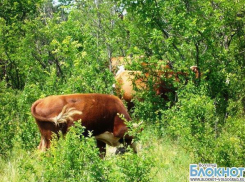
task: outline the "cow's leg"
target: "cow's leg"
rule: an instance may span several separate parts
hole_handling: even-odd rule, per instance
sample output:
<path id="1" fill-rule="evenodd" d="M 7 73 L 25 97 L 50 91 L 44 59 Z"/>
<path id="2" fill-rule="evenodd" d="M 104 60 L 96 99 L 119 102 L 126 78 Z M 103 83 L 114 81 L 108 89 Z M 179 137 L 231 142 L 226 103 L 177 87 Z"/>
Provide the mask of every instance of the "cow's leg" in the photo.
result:
<path id="1" fill-rule="evenodd" d="M 50 148 L 50 142 L 52 138 L 52 134 L 53 132 L 57 133 L 57 128 L 54 123 L 48 122 L 43 122 L 37 121 L 37 125 L 38 124 L 41 135 L 41 139 L 40 143 L 38 147 L 39 150 L 45 151 L 45 149 Z"/>
<path id="2" fill-rule="evenodd" d="M 105 157 L 106 153 L 106 144 L 103 142 L 99 140 L 97 140 L 97 146 L 99 149 L 100 153 L 100 157 L 103 158 Z"/>
<path id="3" fill-rule="evenodd" d="M 51 138 L 52 132 L 50 131 L 44 131 L 46 132 L 41 132 L 41 139 L 40 143 L 38 147 L 39 150 L 44 151 L 48 148 L 50 148 L 50 142 L 52 138 L 52 136 Z"/>
<path id="4" fill-rule="evenodd" d="M 48 140 L 43 136 L 41 136 L 41 140 L 39 145 L 38 148 L 39 150 L 44 151 L 45 151 L 45 149 L 50 147 L 50 141 Z"/>

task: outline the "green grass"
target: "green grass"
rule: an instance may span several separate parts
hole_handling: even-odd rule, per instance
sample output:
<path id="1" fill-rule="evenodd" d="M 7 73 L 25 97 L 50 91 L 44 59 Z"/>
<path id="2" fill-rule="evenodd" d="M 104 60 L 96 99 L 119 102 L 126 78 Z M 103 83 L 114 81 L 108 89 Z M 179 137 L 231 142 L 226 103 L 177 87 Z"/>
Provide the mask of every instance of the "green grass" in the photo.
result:
<path id="1" fill-rule="evenodd" d="M 155 182 L 169 182 L 188 181 L 189 175 L 189 164 L 193 162 L 193 158 L 190 153 L 186 152 L 183 148 L 176 143 L 167 138 L 159 139 L 156 137 L 152 137 L 144 140 L 138 155 L 143 157 L 147 155 L 153 156 L 154 165 L 151 169 L 150 174 L 150 179 Z M 21 149 L 14 148 L 9 158 L 5 158 L 0 157 L 0 182 L 20 182 L 25 181 L 32 182 L 41 181 L 39 182 L 45 181 L 43 178 L 43 174 L 45 171 L 42 165 L 40 153 L 35 150 L 33 151 L 25 151 Z M 123 156 L 115 156 L 113 159 L 113 151 L 110 147 L 110 154 L 105 158 L 108 162 L 115 163 Z"/>
<path id="2" fill-rule="evenodd" d="M 0 159 L 0 181 L 3 182 L 17 182 L 21 181 L 32 182 L 36 182 L 38 178 L 39 174 L 37 173 L 39 169 L 41 173 L 41 167 L 37 160 L 38 160 L 38 154 L 37 156 L 38 151 L 31 152 L 29 151 L 25 151 L 21 149 L 14 149 L 10 157 L 4 160 L 1 156 Z"/>
<path id="3" fill-rule="evenodd" d="M 153 140 L 152 143 L 153 149 L 150 151 L 151 155 L 155 156 L 156 164 L 156 165 L 151 171 L 153 181 L 158 182 L 175 182 L 182 181 L 180 182 L 189 181 L 189 164 L 194 162 L 193 161 L 193 157 L 177 144 L 170 140 L 166 139 L 162 139 L 160 140 Z"/>

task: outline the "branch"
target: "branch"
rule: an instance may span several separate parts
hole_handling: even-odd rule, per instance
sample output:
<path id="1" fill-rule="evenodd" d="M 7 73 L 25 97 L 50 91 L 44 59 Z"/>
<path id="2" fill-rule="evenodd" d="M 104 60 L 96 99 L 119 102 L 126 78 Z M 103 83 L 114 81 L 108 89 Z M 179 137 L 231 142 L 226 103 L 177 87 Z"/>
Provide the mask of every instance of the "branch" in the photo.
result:
<path id="1" fill-rule="evenodd" d="M 199 66 L 199 47 L 198 43 L 195 43 L 196 53 L 196 66 Z"/>
<path id="2" fill-rule="evenodd" d="M 62 78 L 63 74 L 62 70 L 57 59 L 55 57 L 54 61 L 55 59 L 56 66 L 58 71 L 57 72 L 58 77 L 60 75 Z"/>
<path id="3" fill-rule="evenodd" d="M 44 69 L 46 69 L 46 65 L 42 62 L 40 58 L 38 57 L 32 52 L 33 53 L 31 53 L 33 57 L 37 60 Z"/>
<path id="4" fill-rule="evenodd" d="M 233 34 L 232 34 L 230 39 L 227 44 L 228 46 L 229 47 L 233 38 L 236 34 L 236 32 Z"/>
<path id="5" fill-rule="evenodd" d="M 170 36 L 168 32 L 163 28 L 161 23 L 160 22 L 155 19 L 157 18 L 154 18 L 157 25 L 160 29 L 163 34 L 164 34 L 165 38 L 169 38 Z M 179 54 L 181 58 L 181 59 L 185 61 L 185 57 L 184 56 L 175 44 L 173 43 L 172 45 L 174 48 Z"/>

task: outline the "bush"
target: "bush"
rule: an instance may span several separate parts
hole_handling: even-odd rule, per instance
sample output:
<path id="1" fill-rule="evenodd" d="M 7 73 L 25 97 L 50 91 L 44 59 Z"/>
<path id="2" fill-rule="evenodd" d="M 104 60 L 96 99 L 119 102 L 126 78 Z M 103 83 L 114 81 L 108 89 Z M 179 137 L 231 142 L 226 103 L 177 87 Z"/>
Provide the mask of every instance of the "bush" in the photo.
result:
<path id="1" fill-rule="evenodd" d="M 162 112 L 162 121 L 161 119 L 162 127 L 161 129 L 164 133 L 166 128 L 168 134 L 172 136 L 175 139 L 180 140 L 182 144 L 186 146 L 190 151 L 194 151 L 195 154 L 197 154 L 199 160 L 209 162 L 213 161 L 214 157 L 210 151 L 214 147 L 215 133 L 215 123 L 216 119 L 215 114 L 215 109 L 212 100 L 206 96 L 200 95 L 189 95 L 189 98 L 183 98 L 174 106 L 170 109 Z"/>
<path id="2" fill-rule="evenodd" d="M 244 165 L 244 157 L 241 152 L 244 151 L 244 129 L 245 125 L 242 121 L 242 105 L 238 107 L 235 103 L 238 102 L 231 102 L 226 114 L 231 113 L 226 120 L 227 116 L 221 117 L 217 110 L 216 102 L 205 94 L 205 87 L 195 88 L 190 85 L 188 85 L 183 93 L 179 93 L 179 101 L 174 106 L 167 110 L 160 110 L 158 111 L 162 118 L 157 123 L 162 134 L 166 134 L 170 136 L 175 140 L 179 141 L 180 144 L 189 151 L 194 153 L 196 156 L 196 162 L 206 162 L 212 163 L 216 162 L 220 165 L 229 166 L 239 166 Z"/>
<path id="3" fill-rule="evenodd" d="M 216 144 L 215 152 L 217 157 L 217 161 L 218 161 L 224 166 L 244 166 L 245 164 L 245 158 L 244 154 L 245 148 L 245 132 L 244 113 L 243 109 L 242 99 L 238 102 L 230 102 L 227 111 L 229 114 L 222 129 L 222 132 L 220 136 L 217 141 L 217 146 Z"/>
<path id="4" fill-rule="evenodd" d="M 86 138 L 81 134 L 84 132 L 84 128 L 77 122 L 76 127 L 72 127 L 64 139 L 62 137 L 58 140 L 52 140 L 52 146 L 43 156 L 42 163 L 45 168 L 44 171 L 44 179 L 47 181 L 103 181 L 103 168 L 101 159 L 99 158 L 98 151 L 95 144 L 94 138 L 90 137 Z"/>
<path id="5" fill-rule="evenodd" d="M 99 151 L 95 144 L 95 141 L 93 137 L 85 137 L 80 133 L 83 133 L 84 129 L 79 123 L 76 123 L 75 127 L 70 128 L 70 130 L 65 137 L 58 140 L 52 140 L 52 147 L 44 154 L 41 162 L 44 168 L 43 175 L 45 181 L 90 181 L 149 181 L 149 173 L 150 169 L 153 165 L 151 156 L 147 155 L 147 156 L 142 155 L 138 156 L 131 151 L 121 156 L 112 156 L 107 159 L 101 159 L 99 156 Z"/>
<path id="6" fill-rule="evenodd" d="M 20 115 L 16 109 L 17 101 L 17 97 L 15 91 L 12 90 L 7 88 L 6 87 L 4 82 L 0 82 L 0 102 L 1 106 L 0 113 L 0 143 L 1 141 L 0 150 L 0 156 L 5 154 L 10 151 L 13 146 L 13 144 L 12 140 L 15 135 L 15 134 L 18 129 L 18 119 Z"/>

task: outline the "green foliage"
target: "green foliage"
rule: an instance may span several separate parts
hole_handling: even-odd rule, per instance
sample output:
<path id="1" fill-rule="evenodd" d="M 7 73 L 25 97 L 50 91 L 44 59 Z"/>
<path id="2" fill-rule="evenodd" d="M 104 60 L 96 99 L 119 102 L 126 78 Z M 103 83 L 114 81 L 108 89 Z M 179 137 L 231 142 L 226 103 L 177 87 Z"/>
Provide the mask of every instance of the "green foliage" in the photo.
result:
<path id="1" fill-rule="evenodd" d="M 30 88 L 28 93 L 28 87 L 24 92 L 15 91 L 5 87 L 4 82 L 1 82 L 0 97 L 1 108 L 0 115 L 0 119 L 1 121 L 0 126 L 1 130 L 0 135 L 0 140 L 2 144 L 0 148 L 0 155 L 5 155 L 10 152 L 13 145 L 17 144 L 22 147 L 26 149 L 31 149 L 36 147 L 39 137 L 37 131 L 37 127 L 30 113 L 30 103 L 34 101 L 37 96 L 31 93 Z"/>
<path id="2" fill-rule="evenodd" d="M 11 161 L 10 166 L 6 168 L 6 164 L 3 162 L 8 162 L 0 158 L 0 178 L 6 181 L 38 181 L 84 181 L 149 181 L 151 178 L 150 169 L 154 166 L 153 161 L 154 161 L 153 157 L 144 152 L 137 155 L 131 152 L 127 152 L 125 155 L 119 156 L 112 155 L 102 160 L 99 156 L 99 151 L 96 147 L 94 137 L 84 137 L 81 133 L 85 130 L 78 121 L 74 127 L 70 128 L 69 133 L 64 137 L 60 137 L 59 141 L 55 138 L 52 142 L 52 147 L 44 153 L 40 153 L 32 151 L 26 151 L 19 147 L 15 147 L 11 154 L 10 158 L 7 160 Z M 17 174 L 15 175 L 5 176 L 11 172 L 11 171 Z"/>
<path id="3" fill-rule="evenodd" d="M 21 1 L 5 0 L 0 2 L 0 130 L 0 155 L 2 163 L 1 169 L 8 169 L 3 180 L 9 181 L 10 171 L 16 169 L 16 181 L 82 181 L 147 181 L 151 180 L 149 173 L 159 166 L 164 169 L 163 175 L 171 176 L 168 170 L 179 170 L 178 166 L 174 169 L 166 163 L 161 163 L 162 157 L 157 157 L 155 161 L 152 155 L 145 150 L 136 156 L 129 152 L 122 156 L 109 157 L 105 160 L 100 160 L 93 138 L 85 138 L 79 134 L 84 130 L 79 127 L 72 128 L 66 137 L 53 142 L 54 147 L 40 156 L 33 151 L 38 144 L 40 137 L 37 126 L 30 112 L 31 104 L 36 100 L 52 94 L 85 93 L 103 93 L 112 94 L 114 78 L 110 70 L 110 58 L 116 56 L 126 56 L 130 55 L 134 58 L 134 63 L 129 69 L 153 74 L 170 60 L 174 72 L 182 71 L 187 74 L 188 85 L 185 78 L 178 83 L 171 79 L 162 78 L 164 82 L 174 87 L 175 94 L 169 94 L 169 101 L 156 96 L 154 89 L 156 80 L 155 76 L 150 76 L 146 81 L 149 88 L 143 91 L 138 91 L 136 95 L 140 100 L 134 98 L 135 106 L 134 111 L 131 115 L 134 121 L 143 121 L 142 128 L 150 130 L 146 138 L 150 138 L 157 135 L 171 138 L 178 146 L 182 146 L 195 157 L 195 162 L 204 162 L 217 163 L 224 166 L 244 166 L 245 137 L 244 111 L 245 105 L 244 54 L 245 48 L 244 34 L 245 30 L 244 21 L 244 2 L 217 0 L 212 1 L 190 0 L 164 0 L 139 0 L 135 1 L 127 0 L 108 0 L 88 1 L 82 0 L 78 2 L 59 0 L 60 4 L 54 5 L 51 0 L 25 0 Z M 198 65 L 203 75 L 200 80 L 196 80 L 188 68 L 193 65 Z M 141 135 L 136 132 L 137 139 L 147 143 Z M 142 62 L 151 63 L 146 67 L 142 67 Z M 160 148 L 157 153 L 161 153 L 160 149 L 164 144 L 160 142 Z M 9 166 L 7 160 L 13 160 Z M 135 58 L 144 56 L 141 60 Z M 181 162 L 177 160 L 170 165 L 174 166 L 176 161 Z M 178 177 L 182 181 L 187 179 Z"/>
<path id="4" fill-rule="evenodd" d="M 103 180 L 103 170 L 102 162 L 98 154 L 98 150 L 96 147 L 94 139 L 89 137 L 87 138 L 80 134 L 84 132 L 84 130 L 78 122 L 75 127 L 71 128 L 69 132 L 66 136 L 65 139 L 61 137 L 59 141 L 53 140 L 52 144 L 53 146 L 48 152 L 44 154 L 42 162 L 45 166 L 44 178 L 48 181 L 61 181 L 65 179 L 67 181 L 99 181 Z"/>
<path id="5" fill-rule="evenodd" d="M 96 147 L 94 138 L 88 137 L 85 138 L 81 133 L 85 130 L 79 123 L 76 123 L 74 128 L 73 126 L 68 133 L 65 138 L 60 138 L 59 141 L 53 140 L 52 145 L 54 146 L 42 157 L 44 157 L 42 162 L 45 167 L 44 178 L 49 181 L 65 180 L 70 181 L 136 181 L 149 181 L 149 170 L 152 166 L 151 161 L 152 160 L 150 156 L 143 158 L 134 154 L 130 152 L 122 156 L 115 156 L 107 160 L 103 160 L 99 158 L 99 152 Z"/>
<path id="6" fill-rule="evenodd" d="M 215 110 L 213 102 L 210 98 L 206 96 L 201 93 L 197 94 L 189 94 L 180 95 L 179 100 L 171 109 L 161 112 L 162 116 L 160 121 L 161 129 L 171 135 L 175 138 L 178 139 L 192 151 L 195 151 L 198 157 L 197 161 L 206 161 L 210 162 L 215 160 L 212 152 L 209 153 L 208 148 L 214 148 L 214 141 L 217 134 L 215 130 L 217 126 L 217 119 L 215 116 Z"/>
<path id="7" fill-rule="evenodd" d="M 244 113 L 243 109 L 244 107 L 242 101 L 241 99 L 240 101 L 235 103 L 233 102 L 229 103 L 229 106 L 227 111 L 231 114 L 226 118 L 226 122 L 222 128 L 222 134 L 218 139 L 216 149 L 215 149 L 217 153 L 216 156 L 217 156 L 217 160 L 222 164 L 230 166 L 244 166 L 245 162 L 244 164 L 245 159 L 243 154 L 242 154 L 245 149 L 244 140 L 244 133 L 245 129 L 244 120 Z"/>
<path id="8" fill-rule="evenodd" d="M 130 153 L 126 153 L 126 154 L 117 159 L 116 166 L 110 166 L 115 168 L 109 176 L 109 181 L 129 181 L 127 182 L 134 181 L 149 181 L 150 179 L 149 174 L 150 176 L 150 170 L 154 165 L 152 164 L 153 160 L 152 157 L 144 155 L 140 156 Z M 117 170 L 117 171 L 115 170 L 116 168 Z"/>
<path id="9" fill-rule="evenodd" d="M 245 150 L 244 149 L 243 135 L 244 127 L 243 118 L 242 114 L 232 117 L 229 114 L 228 118 L 218 117 L 217 108 L 218 107 L 213 99 L 205 95 L 205 87 L 197 94 L 193 94 L 198 90 L 189 85 L 183 92 L 179 94 L 179 101 L 170 109 L 164 111 L 160 110 L 161 118 L 156 122 L 162 134 L 166 134 L 171 136 L 184 145 L 186 149 L 192 151 L 196 156 L 196 162 L 200 161 L 211 162 L 216 162 L 221 165 L 228 166 L 236 165 L 240 166 L 244 165 L 244 159 L 241 151 Z M 230 110 L 234 109 L 234 103 L 230 103 L 230 106 L 227 112 L 233 112 Z M 236 107 L 241 113 L 244 111 L 239 110 L 243 107 Z"/>
<path id="10" fill-rule="evenodd" d="M 13 144 L 12 145 L 12 140 L 16 132 L 17 127 L 18 129 L 17 118 L 18 117 L 17 114 L 18 112 L 14 109 L 17 103 L 16 102 L 16 96 L 14 92 L 10 89 L 6 88 L 5 84 L 6 83 L 2 82 L 0 84 L 0 101 L 1 105 L 0 114 L 0 140 L 1 144 L 0 149 L 0 155 L 2 155 L 8 152 L 12 148 Z M 16 115 L 16 118 L 13 118 L 14 115 Z"/>

